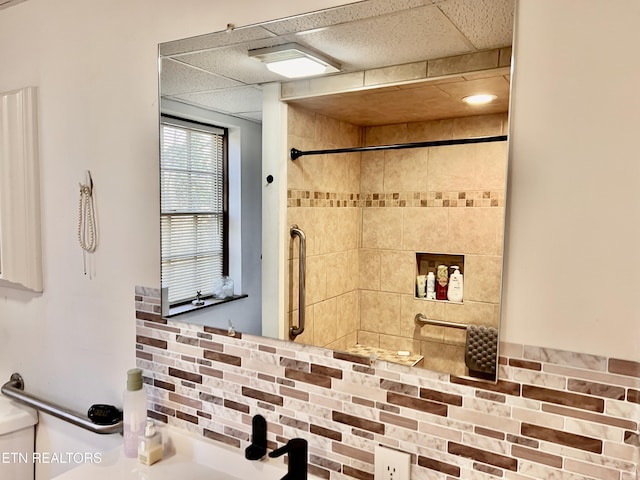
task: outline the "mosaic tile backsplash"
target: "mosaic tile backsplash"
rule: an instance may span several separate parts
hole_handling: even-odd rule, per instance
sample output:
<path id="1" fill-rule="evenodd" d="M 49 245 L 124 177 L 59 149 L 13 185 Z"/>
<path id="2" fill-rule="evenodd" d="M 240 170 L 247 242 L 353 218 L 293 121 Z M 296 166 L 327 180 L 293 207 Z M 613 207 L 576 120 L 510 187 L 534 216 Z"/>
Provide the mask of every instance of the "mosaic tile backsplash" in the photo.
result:
<path id="1" fill-rule="evenodd" d="M 309 472 L 321 478 L 373 480 L 375 444 L 411 453 L 411 480 L 491 479 L 636 480 L 640 447 L 640 362 L 513 344 L 501 344 L 499 380 L 495 385 L 380 361 L 371 364 L 367 358 L 276 340 L 239 334 L 229 338 L 226 330 L 165 320 L 158 314 L 159 289 L 136 287 L 136 344 L 137 366 L 142 368 L 149 399 L 149 416 L 160 421 L 242 449 L 249 445 L 252 415 L 261 414 L 267 419 L 269 449 L 275 448 L 298 436 L 309 440 Z"/>

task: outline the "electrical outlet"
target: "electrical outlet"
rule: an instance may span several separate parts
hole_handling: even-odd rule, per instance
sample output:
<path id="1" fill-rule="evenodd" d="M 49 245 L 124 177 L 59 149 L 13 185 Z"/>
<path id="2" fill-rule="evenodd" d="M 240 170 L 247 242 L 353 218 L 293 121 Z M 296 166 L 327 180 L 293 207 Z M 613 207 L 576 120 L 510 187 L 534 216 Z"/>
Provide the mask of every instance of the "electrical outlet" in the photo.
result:
<path id="1" fill-rule="evenodd" d="M 375 480 L 410 480 L 410 454 L 401 452 L 380 446 L 376 446 L 374 451 L 375 459 Z"/>

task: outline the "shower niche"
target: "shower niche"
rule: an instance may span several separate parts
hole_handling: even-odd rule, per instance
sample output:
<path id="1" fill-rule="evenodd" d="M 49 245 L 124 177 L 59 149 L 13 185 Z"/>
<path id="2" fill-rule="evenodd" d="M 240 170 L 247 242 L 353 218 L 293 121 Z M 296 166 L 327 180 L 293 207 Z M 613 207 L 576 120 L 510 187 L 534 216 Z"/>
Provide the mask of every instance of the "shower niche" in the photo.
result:
<path id="1" fill-rule="evenodd" d="M 461 254 L 448 254 L 438 253 L 416 252 L 416 271 L 415 294 L 416 299 L 440 302 L 452 302 L 460 304 L 464 302 L 464 296 L 458 301 L 449 299 L 447 294 L 451 276 L 457 269 L 464 279 L 464 270 L 465 256 Z M 446 270 L 446 279 L 442 279 L 442 272 Z M 431 280 L 433 283 L 433 292 L 430 286 Z"/>

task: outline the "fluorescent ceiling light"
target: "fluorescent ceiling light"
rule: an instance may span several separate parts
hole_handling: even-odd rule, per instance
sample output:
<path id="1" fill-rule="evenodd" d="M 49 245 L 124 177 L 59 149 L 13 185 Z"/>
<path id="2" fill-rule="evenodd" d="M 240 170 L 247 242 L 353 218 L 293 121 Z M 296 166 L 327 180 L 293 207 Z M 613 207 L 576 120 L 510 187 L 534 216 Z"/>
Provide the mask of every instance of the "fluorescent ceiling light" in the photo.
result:
<path id="1" fill-rule="evenodd" d="M 249 56 L 257 59 L 263 62 L 270 71 L 288 78 L 296 78 L 340 72 L 340 65 L 336 62 L 319 53 L 295 43 L 290 43 L 277 46 L 251 50 L 248 52 Z"/>
<path id="2" fill-rule="evenodd" d="M 495 100 L 498 96 L 491 94 L 475 94 L 477 95 L 472 95 L 462 98 L 462 101 L 470 105 L 483 105 L 491 102 Z"/>

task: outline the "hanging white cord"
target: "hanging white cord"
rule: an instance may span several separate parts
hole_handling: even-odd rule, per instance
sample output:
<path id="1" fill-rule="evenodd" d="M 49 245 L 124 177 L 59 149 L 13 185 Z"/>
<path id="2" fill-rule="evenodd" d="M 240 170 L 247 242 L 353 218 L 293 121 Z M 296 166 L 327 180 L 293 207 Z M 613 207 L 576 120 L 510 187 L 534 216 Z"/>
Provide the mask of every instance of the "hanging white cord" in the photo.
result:
<path id="1" fill-rule="evenodd" d="M 80 184 L 79 212 L 78 233 L 78 240 L 80 245 L 83 250 L 83 260 L 84 274 L 87 275 L 86 260 L 86 253 L 94 253 L 96 246 L 96 236 L 95 211 L 92 193 L 93 187 L 93 183 L 89 172 L 87 172 L 87 176 L 89 184 L 87 185 Z"/>

